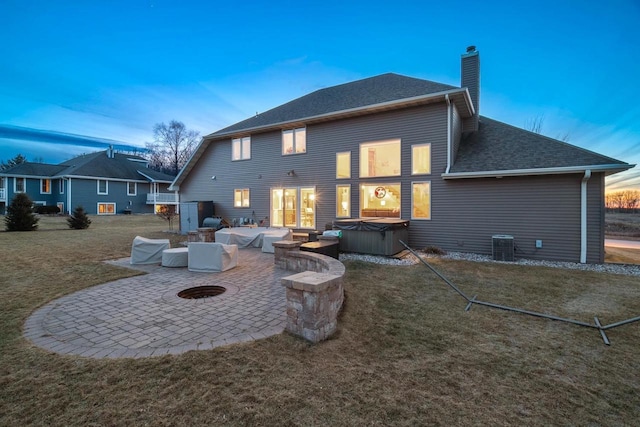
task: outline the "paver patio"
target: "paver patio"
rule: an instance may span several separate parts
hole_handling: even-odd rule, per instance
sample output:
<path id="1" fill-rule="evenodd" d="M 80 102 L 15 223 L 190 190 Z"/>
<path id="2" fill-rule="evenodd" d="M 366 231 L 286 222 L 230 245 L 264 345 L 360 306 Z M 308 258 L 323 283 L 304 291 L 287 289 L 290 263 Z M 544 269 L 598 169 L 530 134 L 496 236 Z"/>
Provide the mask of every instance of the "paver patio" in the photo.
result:
<path id="1" fill-rule="evenodd" d="M 153 265 L 131 266 L 128 258 L 108 262 L 115 265 L 144 271 L 148 274 L 118 280 L 82 290 L 55 300 L 35 311 L 25 322 L 24 336 L 36 345 L 52 352 L 93 358 L 146 357 L 181 353 L 192 350 L 201 350 L 263 338 L 281 333 L 286 325 L 285 292 L 280 279 L 292 273 L 275 267 L 273 255 L 254 248 L 240 250 L 238 267 L 219 273 L 193 273 L 184 268 L 169 268 Z M 177 293 L 187 288 L 207 285 L 223 286 L 227 289 L 223 294 L 210 298 L 190 300 L 178 297 Z"/>

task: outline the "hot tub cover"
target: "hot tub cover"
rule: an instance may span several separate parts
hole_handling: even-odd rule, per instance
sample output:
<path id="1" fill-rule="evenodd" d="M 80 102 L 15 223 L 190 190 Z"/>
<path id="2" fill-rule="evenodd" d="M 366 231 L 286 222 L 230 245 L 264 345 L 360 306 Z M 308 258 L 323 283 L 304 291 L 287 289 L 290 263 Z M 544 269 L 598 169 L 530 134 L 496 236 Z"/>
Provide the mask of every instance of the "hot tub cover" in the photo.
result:
<path id="1" fill-rule="evenodd" d="M 344 230 L 367 231 L 374 231 L 383 232 L 389 230 L 408 228 L 410 220 L 391 218 L 354 218 L 352 219 L 335 220 L 333 223 L 333 229 Z"/>

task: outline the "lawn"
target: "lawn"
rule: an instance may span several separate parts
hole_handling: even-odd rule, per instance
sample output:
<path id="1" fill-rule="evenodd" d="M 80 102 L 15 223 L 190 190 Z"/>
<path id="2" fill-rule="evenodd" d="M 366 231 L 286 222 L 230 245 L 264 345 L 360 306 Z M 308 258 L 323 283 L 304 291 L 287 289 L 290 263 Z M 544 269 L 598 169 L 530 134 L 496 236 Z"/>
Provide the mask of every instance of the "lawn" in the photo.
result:
<path id="1" fill-rule="evenodd" d="M 394 267 L 347 261 L 346 302 L 335 337 L 315 346 L 285 334 L 252 343 L 158 358 L 130 360 L 94 360 L 48 353 L 33 346 L 21 337 L 21 325 L 33 310 L 59 296 L 100 283 L 137 273 L 101 263 L 106 259 L 128 256 L 133 237 L 138 234 L 153 238 L 170 236 L 176 243 L 181 237 L 162 232 L 168 224 L 153 216 L 94 217 L 89 230 L 68 230 L 59 218 L 43 218 L 39 232 L 0 233 L 3 261 L 0 267 L 0 425 L 176 425 L 624 425 L 635 425 L 640 415 L 640 362 L 636 352 L 640 344 L 640 322 L 608 331 L 612 346 L 605 346 L 596 330 L 475 306 L 465 313 L 465 302 L 422 266 Z M 434 259 L 432 264 L 467 293 L 483 299 L 592 323 L 594 314 L 605 324 L 640 315 L 640 278 L 551 268 Z"/>
<path id="2" fill-rule="evenodd" d="M 607 212 L 605 216 L 605 232 L 607 237 L 609 238 L 625 240 L 640 240 L 640 213 L 611 213 Z"/>

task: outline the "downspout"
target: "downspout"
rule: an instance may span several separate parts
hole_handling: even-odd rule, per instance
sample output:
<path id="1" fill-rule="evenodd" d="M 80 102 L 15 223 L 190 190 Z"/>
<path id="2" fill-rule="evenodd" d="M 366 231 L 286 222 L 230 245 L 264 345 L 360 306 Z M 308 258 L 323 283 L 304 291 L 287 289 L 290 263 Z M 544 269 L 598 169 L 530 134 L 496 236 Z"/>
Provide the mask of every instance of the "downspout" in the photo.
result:
<path id="1" fill-rule="evenodd" d="M 451 124 L 452 120 L 451 119 L 452 105 L 448 94 L 445 94 L 445 99 L 447 106 L 447 165 L 445 173 L 448 174 L 450 171 L 452 160 L 452 133 Z"/>
<path id="2" fill-rule="evenodd" d="M 587 183 L 591 176 L 591 170 L 586 170 L 581 182 L 581 244 L 580 263 L 586 263 L 587 253 Z"/>

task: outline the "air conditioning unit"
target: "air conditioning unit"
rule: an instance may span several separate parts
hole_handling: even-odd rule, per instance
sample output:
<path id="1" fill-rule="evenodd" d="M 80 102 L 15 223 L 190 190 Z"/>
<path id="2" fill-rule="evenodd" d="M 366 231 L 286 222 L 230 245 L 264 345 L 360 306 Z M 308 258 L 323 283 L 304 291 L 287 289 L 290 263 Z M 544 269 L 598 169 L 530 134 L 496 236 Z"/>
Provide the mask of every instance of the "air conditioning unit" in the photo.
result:
<path id="1" fill-rule="evenodd" d="M 514 240 L 513 236 L 509 235 L 492 235 L 492 250 L 493 260 L 500 261 L 507 261 L 511 262 L 514 261 L 514 257 L 515 249 Z"/>

